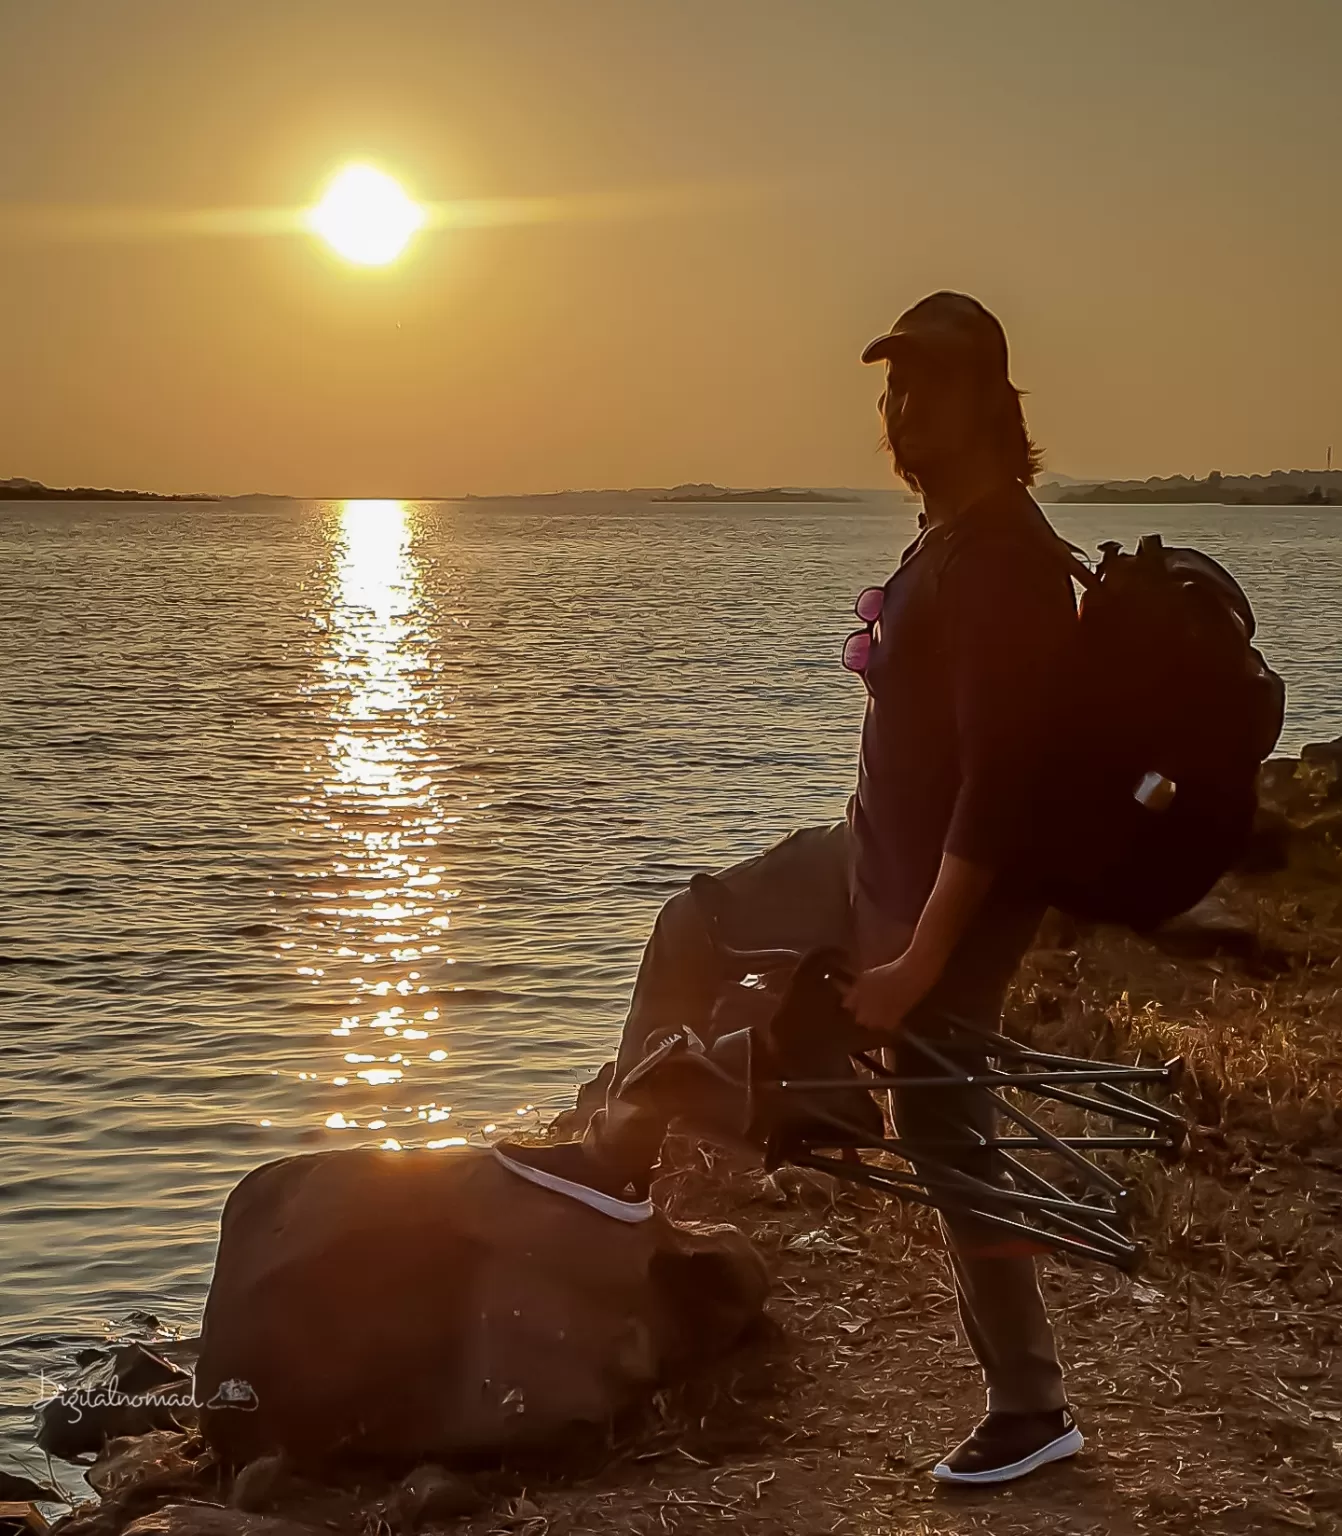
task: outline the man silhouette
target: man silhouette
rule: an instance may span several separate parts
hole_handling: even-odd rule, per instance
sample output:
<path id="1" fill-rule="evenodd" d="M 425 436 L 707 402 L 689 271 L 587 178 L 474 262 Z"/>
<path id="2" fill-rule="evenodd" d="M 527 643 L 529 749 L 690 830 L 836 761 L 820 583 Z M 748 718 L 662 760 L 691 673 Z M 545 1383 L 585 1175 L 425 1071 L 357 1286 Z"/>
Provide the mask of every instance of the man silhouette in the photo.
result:
<path id="1" fill-rule="evenodd" d="M 887 1036 L 895 1072 L 916 1077 L 930 1070 L 900 1033 L 905 1019 L 932 1039 L 956 1017 L 997 1029 L 1005 992 L 1037 928 L 1043 908 L 1010 882 L 1029 797 L 1038 788 L 1063 659 L 1076 624 L 1074 599 L 1056 538 L 1028 491 L 1040 462 L 1009 374 L 1006 337 L 996 317 L 966 295 L 940 291 L 912 306 L 862 356 L 886 367 L 879 407 L 895 472 L 921 497 L 920 532 L 886 582 L 863 591 L 855 607 L 862 624 L 844 645 L 844 665 L 861 676 L 867 692 L 856 787 L 844 822 L 795 832 L 771 849 L 716 875 L 719 932 L 734 948 L 842 949 L 857 970 L 846 1001 L 862 1024 Z M 1061 1369 L 1029 1249 L 968 1218 L 947 1215 L 944 1222 L 962 1324 L 986 1379 L 988 1412 L 972 1433 L 933 1469 L 938 1480 L 960 1483 L 1001 1483 L 1078 1452 L 1083 1440 L 1067 1408 Z M 615 1084 L 660 1040 L 687 1028 L 709 1040 L 722 978 L 701 909 L 688 889 L 664 905 L 643 956 L 618 1054 Z M 937 1141 L 940 1156 L 981 1177 L 995 1176 L 979 1138 L 993 1135 L 992 1106 L 977 1090 L 897 1090 L 891 1112 L 905 1145 Z M 640 1129 L 620 1122 L 622 1106 L 612 1093 L 583 1143 L 593 1167 L 612 1144 Z M 632 1200 L 642 1191 L 616 1189 L 608 1193 Z"/>

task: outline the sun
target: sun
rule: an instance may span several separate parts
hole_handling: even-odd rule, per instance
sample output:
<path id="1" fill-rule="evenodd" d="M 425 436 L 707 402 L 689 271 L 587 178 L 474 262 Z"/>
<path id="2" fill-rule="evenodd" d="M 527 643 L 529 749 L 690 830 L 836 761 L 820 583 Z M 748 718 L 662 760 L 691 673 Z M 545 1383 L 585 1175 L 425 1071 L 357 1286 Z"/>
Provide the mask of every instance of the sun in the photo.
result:
<path id="1" fill-rule="evenodd" d="M 413 235 L 425 222 L 424 210 L 412 200 L 394 178 L 370 165 L 349 165 L 337 173 L 308 217 L 309 227 L 343 258 L 358 265 L 377 266 L 388 264 L 403 252 Z"/>

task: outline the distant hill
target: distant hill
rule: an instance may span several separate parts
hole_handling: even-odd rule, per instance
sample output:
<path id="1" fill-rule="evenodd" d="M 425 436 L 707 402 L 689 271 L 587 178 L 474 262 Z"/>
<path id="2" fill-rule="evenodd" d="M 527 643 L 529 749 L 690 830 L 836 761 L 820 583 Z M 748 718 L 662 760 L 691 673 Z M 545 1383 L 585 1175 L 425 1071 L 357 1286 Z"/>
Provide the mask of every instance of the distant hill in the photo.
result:
<path id="1" fill-rule="evenodd" d="M 666 503 L 814 503 L 825 504 L 858 502 L 861 497 L 845 492 L 773 488 L 757 490 L 729 490 L 714 487 L 702 490 L 669 492 L 651 499 Z"/>
<path id="2" fill-rule="evenodd" d="M 686 483 L 670 487 L 607 488 L 507 495 L 397 498 L 405 500 L 440 500 L 472 502 L 617 502 L 640 501 L 671 503 L 737 504 L 766 503 L 839 504 L 908 499 L 897 485 L 887 491 L 828 488 L 773 487 L 760 489 L 725 488 L 711 483 Z M 0 500 L 40 500 L 188 502 L 289 501 L 294 497 L 255 492 L 240 496 L 224 496 L 209 494 L 168 494 L 95 487 L 51 487 L 37 481 L 18 477 L 0 481 Z"/>
<path id="3" fill-rule="evenodd" d="M 0 500 L 49 500 L 92 501 L 121 500 L 141 501 L 194 502 L 213 501 L 218 498 L 206 495 L 171 495 L 138 491 L 88 487 L 60 488 L 49 487 L 40 482 L 18 478 L 0 481 Z"/>
<path id="4" fill-rule="evenodd" d="M 1212 504 L 1258 506 L 1342 506 L 1342 471 L 1276 470 L 1267 475 L 1223 476 L 1218 470 L 1201 479 L 1182 476 L 1156 477 L 1143 481 L 1071 482 L 1064 484 L 1055 479 L 1037 488 L 1035 494 L 1040 501 L 1056 503 Z"/>
<path id="5" fill-rule="evenodd" d="M 490 501 L 591 500 L 621 501 L 638 500 L 666 503 L 717 503 L 801 502 L 818 504 L 860 502 L 883 493 L 842 488 L 794 488 L 741 489 L 722 487 L 715 484 L 696 482 L 667 487 L 600 488 L 516 495 L 468 495 L 457 499 L 472 502 Z"/>

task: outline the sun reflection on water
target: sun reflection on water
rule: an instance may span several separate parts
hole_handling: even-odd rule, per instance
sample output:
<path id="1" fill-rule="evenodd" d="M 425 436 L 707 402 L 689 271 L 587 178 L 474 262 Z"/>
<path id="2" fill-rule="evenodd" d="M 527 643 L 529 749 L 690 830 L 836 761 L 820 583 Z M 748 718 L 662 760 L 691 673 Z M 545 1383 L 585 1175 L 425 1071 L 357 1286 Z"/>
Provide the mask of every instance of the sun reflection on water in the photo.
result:
<path id="1" fill-rule="evenodd" d="M 384 1131 L 390 1124 L 402 1133 L 380 1141 L 388 1150 L 399 1150 L 407 1128 L 447 1118 L 449 1111 L 436 1104 L 386 1104 L 379 1095 L 403 1082 L 420 1053 L 436 1064 L 447 1058 L 433 1037 L 440 1015 L 427 974 L 453 962 L 441 952 L 454 892 L 446 888 L 437 839 L 445 823 L 435 815 L 430 750 L 425 727 L 432 707 L 426 627 L 419 563 L 414 550 L 414 509 L 399 501 L 347 501 L 332 520 L 333 559 L 324 624 L 328 642 L 319 685 L 329 707 L 330 733 L 325 762 L 315 765 L 318 784 L 306 807 L 338 854 L 321 874 L 313 894 L 319 960 L 297 972 L 338 987 L 341 1017 L 328 1034 L 335 1051 L 331 1075 L 313 1074 L 340 1091 L 340 1108 L 323 1107 L 322 1122 L 331 1130 Z"/>

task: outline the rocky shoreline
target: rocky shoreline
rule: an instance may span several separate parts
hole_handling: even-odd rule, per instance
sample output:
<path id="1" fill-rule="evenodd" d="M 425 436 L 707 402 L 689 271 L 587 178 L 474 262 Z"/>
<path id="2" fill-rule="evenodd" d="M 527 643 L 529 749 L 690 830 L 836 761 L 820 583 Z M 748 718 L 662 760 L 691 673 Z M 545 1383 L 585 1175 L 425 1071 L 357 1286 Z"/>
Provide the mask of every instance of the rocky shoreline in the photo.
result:
<path id="1" fill-rule="evenodd" d="M 790 1168 L 766 1177 L 742 1161 L 678 1142 L 654 1196 L 677 1222 L 733 1221 L 764 1257 L 774 1280 L 766 1327 L 722 1362 L 653 1393 L 651 1402 L 558 1461 L 532 1457 L 378 1470 L 348 1466 L 317 1476 L 273 1455 L 228 1468 L 201 1439 L 190 1408 L 160 1403 L 136 1429 L 107 1443 L 86 1474 L 99 1496 L 55 1522 L 60 1536 L 379 1536 L 416 1530 L 525 1533 L 735 1531 L 1181 1531 L 1342 1530 L 1342 798 L 1342 741 L 1264 765 L 1258 830 L 1248 858 L 1201 910 L 1152 939 L 1051 919 L 1009 1004 L 1008 1026 L 1045 1047 L 1156 1061 L 1180 1053 L 1188 1063 L 1180 1103 L 1193 1131 L 1181 1164 L 1132 1163 L 1147 1259 L 1138 1279 L 1050 1260 L 1046 1280 L 1089 1449 L 1079 1460 L 997 1493 L 947 1495 L 933 1488 L 926 1469 L 979 1411 L 975 1369 L 959 1340 L 932 1219 L 915 1209 Z M 172 1393 L 172 1376 L 144 1389 Z"/>

